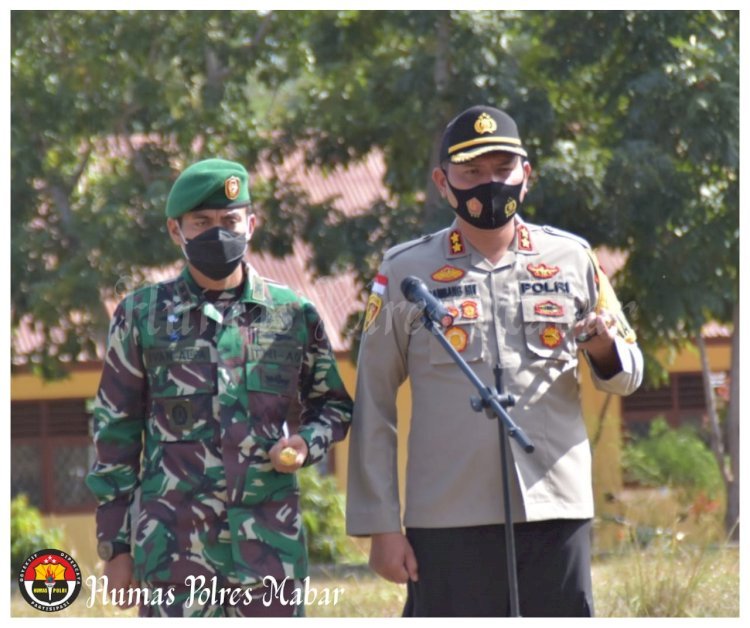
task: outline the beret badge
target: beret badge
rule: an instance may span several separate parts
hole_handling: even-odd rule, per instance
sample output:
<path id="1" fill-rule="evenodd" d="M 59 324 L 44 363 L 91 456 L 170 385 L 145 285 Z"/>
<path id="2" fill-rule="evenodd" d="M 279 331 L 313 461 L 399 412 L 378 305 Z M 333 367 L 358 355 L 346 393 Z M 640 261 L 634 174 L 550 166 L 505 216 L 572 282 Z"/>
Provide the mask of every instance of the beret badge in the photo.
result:
<path id="1" fill-rule="evenodd" d="M 224 184 L 225 196 L 230 200 L 234 200 L 239 197 L 240 191 L 240 179 L 235 176 L 231 176 L 226 179 Z"/>

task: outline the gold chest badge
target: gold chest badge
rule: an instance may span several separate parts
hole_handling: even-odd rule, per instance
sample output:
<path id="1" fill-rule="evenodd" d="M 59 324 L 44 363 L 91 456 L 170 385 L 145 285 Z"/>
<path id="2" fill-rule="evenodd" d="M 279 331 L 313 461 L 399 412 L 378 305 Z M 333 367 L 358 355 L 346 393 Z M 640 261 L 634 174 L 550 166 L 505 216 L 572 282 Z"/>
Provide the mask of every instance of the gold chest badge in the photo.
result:
<path id="1" fill-rule="evenodd" d="M 446 265 L 435 271 L 431 276 L 432 279 L 439 282 L 446 283 L 455 281 L 461 278 L 465 275 L 465 271 L 456 267 L 450 265 Z"/>
<path id="2" fill-rule="evenodd" d="M 445 332 L 445 336 L 457 352 L 462 352 L 465 350 L 468 343 L 468 334 L 463 328 L 456 326 L 448 328 Z"/>
<path id="3" fill-rule="evenodd" d="M 551 348 L 555 348 L 562 343 L 562 333 L 555 325 L 548 325 L 540 334 L 540 338 L 545 347 Z"/>

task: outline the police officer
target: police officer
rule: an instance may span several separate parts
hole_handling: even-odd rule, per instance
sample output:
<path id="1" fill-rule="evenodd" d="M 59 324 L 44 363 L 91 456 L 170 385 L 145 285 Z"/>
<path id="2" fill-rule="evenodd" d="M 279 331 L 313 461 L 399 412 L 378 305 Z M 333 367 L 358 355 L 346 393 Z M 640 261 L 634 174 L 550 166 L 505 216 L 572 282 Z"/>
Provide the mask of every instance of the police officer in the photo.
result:
<path id="1" fill-rule="evenodd" d="M 590 536 L 593 511 L 590 450 L 579 401 L 577 378 L 579 355 L 591 363 L 594 385 L 602 391 L 628 395 L 641 384 L 643 359 L 620 305 L 587 242 L 555 228 L 527 223 L 517 213 L 526 196 L 531 168 L 514 121 L 503 110 L 475 105 L 448 123 L 442 139 L 441 162 L 433 171 L 433 182 L 456 214 L 454 222 L 444 230 L 387 250 L 368 301 L 360 354 L 349 463 L 347 526 L 350 535 L 372 536 L 370 564 L 385 579 L 409 585 L 405 616 L 505 616 L 509 611 L 505 557 L 504 520 L 497 424 L 471 409 L 469 401 L 475 389 L 421 321 L 419 309 L 404 300 L 399 287 L 405 276 L 418 275 L 455 318 L 444 335 L 487 385 L 494 384 L 493 366 L 502 367 L 504 389 L 518 398 L 510 414 L 537 447 L 529 456 L 512 440 L 511 496 L 515 527 L 521 615 L 528 616 L 587 616 L 593 613 L 590 571 Z M 412 397 L 403 532 L 398 488 L 396 448 L 396 391 L 408 376 Z"/>
<path id="2" fill-rule="evenodd" d="M 307 558 L 295 470 L 321 460 L 333 443 L 345 437 L 350 422 L 352 402 L 343 385 L 321 320 L 313 305 L 287 288 L 259 276 L 243 259 L 256 225 L 244 166 L 230 161 L 210 158 L 188 167 L 175 181 L 166 204 L 167 230 L 188 261 L 178 278 L 139 289 L 125 297 L 113 314 L 102 377 L 94 408 L 96 460 L 86 482 L 100 502 L 96 514 L 98 547 L 111 590 L 139 587 L 141 616 L 302 615 L 292 591 L 307 574 Z M 287 437 L 286 424 L 299 424 L 298 432 Z M 133 602 L 133 596 L 123 598 L 123 607 Z"/>

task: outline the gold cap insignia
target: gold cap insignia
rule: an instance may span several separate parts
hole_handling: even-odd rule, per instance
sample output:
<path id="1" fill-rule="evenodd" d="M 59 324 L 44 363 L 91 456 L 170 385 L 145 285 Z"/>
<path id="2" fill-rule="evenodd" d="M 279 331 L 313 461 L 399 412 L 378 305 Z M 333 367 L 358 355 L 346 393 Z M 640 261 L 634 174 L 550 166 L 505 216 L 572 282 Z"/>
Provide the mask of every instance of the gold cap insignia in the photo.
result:
<path id="1" fill-rule="evenodd" d="M 225 196 L 230 200 L 235 200 L 239 196 L 240 192 L 240 179 L 235 176 L 231 176 L 225 180 L 224 188 L 225 192 Z"/>
<path id="2" fill-rule="evenodd" d="M 496 131 L 497 125 L 493 118 L 492 118 L 485 112 L 480 115 L 477 119 L 474 125 L 475 131 L 479 134 L 492 133 Z"/>

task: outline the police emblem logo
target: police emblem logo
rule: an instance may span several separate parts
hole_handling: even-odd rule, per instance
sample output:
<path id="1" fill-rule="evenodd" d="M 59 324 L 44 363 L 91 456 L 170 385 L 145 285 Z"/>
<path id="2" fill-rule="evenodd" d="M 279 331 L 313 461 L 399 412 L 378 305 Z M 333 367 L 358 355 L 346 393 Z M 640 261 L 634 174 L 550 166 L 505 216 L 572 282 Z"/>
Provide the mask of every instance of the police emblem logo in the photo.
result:
<path id="1" fill-rule="evenodd" d="M 543 262 L 538 264 L 528 264 L 527 269 L 535 278 L 548 279 L 556 275 L 560 270 L 560 268 L 556 266 L 549 266 Z"/>
<path id="2" fill-rule="evenodd" d="M 472 217 L 476 218 L 480 216 L 482 211 L 483 205 L 478 199 L 474 197 L 467 201 L 466 204 L 467 209 Z"/>
<path id="3" fill-rule="evenodd" d="M 482 134 L 493 133 L 497 130 L 497 125 L 494 119 L 485 112 L 479 116 L 475 122 L 474 127 L 476 133 L 482 135 Z"/>
<path id="4" fill-rule="evenodd" d="M 231 176 L 225 180 L 224 186 L 225 192 L 225 196 L 230 200 L 234 200 L 239 197 L 240 191 L 240 179 L 235 176 Z"/>
<path id="5" fill-rule="evenodd" d="M 540 334 L 540 338 L 543 345 L 549 348 L 557 348 L 562 342 L 562 333 L 555 325 L 550 325 L 544 328 Z"/>
<path id="6" fill-rule="evenodd" d="M 517 206 L 517 202 L 511 198 L 506 203 L 504 209 L 505 216 L 508 217 L 512 216 L 516 212 Z"/>
<path id="7" fill-rule="evenodd" d="M 479 310 L 477 302 L 472 300 L 468 300 L 461 303 L 461 311 L 463 319 L 473 320 L 479 318 Z"/>
<path id="8" fill-rule="evenodd" d="M 432 279 L 439 282 L 446 283 L 455 281 L 461 278 L 465 275 L 465 271 L 450 265 L 445 265 L 431 275 Z"/>
<path id="9" fill-rule="evenodd" d="M 373 292 L 369 296 L 366 308 L 366 314 L 364 324 L 364 331 L 367 331 L 377 317 L 382 307 L 383 300 L 377 293 Z"/>
<path id="10" fill-rule="evenodd" d="M 457 352 L 462 352 L 466 349 L 468 342 L 468 333 L 460 327 L 454 326 L 448 328 L 445 332 L 445 336 Z"/>
<path id="11" fill-rule="evenodd" d="M 446 308 L 448 312 L 452 317 L 455 321 L 456 320 L 460 317 L 460 312 L 458 308 L 454 306 L 450 305 L 446 307 Z"/>
<path id="12" fill-rule="evenodd" d="M 81 575 L 80 568 L 72 557 L 66 553 L 55 549 L 43 549 L 32 554 L 26 559 L 20 569 L 18 577 L 19 589 L 25 601 L 35 609 L 45 612 L 55 612 L 65 609 L 74 602 L 81 590 Z"/>

